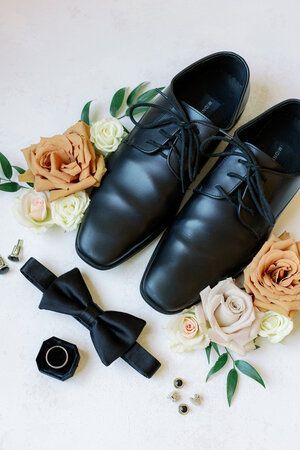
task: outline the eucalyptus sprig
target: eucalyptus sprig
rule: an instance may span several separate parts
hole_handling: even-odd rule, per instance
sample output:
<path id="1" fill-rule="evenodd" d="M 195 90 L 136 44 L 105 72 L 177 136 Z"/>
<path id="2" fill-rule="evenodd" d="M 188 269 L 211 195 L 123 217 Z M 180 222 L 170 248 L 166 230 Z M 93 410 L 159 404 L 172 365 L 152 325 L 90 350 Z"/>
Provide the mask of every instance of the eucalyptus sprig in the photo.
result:
<path id="1" fill-rule="evenodd" d="M 4 176 L 0 176 L 0 191 L 9 192 L 15 192 L 23 188 L 29 188 L 26 186 L 22 185 L 17 182 L 12 180 L 14 173 L 14 171 L 20 174 L 24 173 L 25 171 L 24 169 L 18 166 L 12 165 L 4 154 L 0 152 L 0 166 L 2 170 Z M 32 186 L 32 183 L 26 183 L 30 186 Z"/>
<path id="2" fill-rule="evenodd" d="M 164 87 L 153 88 L 145 91 L 146 86 L 150 83 L 145 81 L 136 86 L 135 88 L 130 91 L 128 88 L 124 87 L 116 91 L 112 98 L 110 106 L 110 112 L 113 117 L 120 119 L 124 118 L 129 116 L 130 107 L 135 104 L 142 103 L 146 103 L 150 102 L 155 99 L 155 98 Z M 150 108 L 146 106 L 142 106 L 136 110 L 136 114 L 140 115 L 144 113 Z"/>
<path id="3" fill-rule="evenodd" d="M 215 374 L 221 370 L 227 363 L 231 359 L 233 366 L 229 371 L 227 375 L 227 397 L 228 405 L 231 406 L 232 400 L 236 390 L 239 376 L 239 372 L 251 378 L 260 384 L 265 388 L 265 384 L 261 376 L 255 368 L 250 364 L 246 361 L 241 359 L 235 360 L 229 350 L 225 346 L 222 354 L 217 344 L 213 342 L 209 342 L 211 343 L 206 347 L 206 354 L 208 362 L 210 365 L 211 355 L 211 350 L 214 349 L 218 357 L 216 361 L 209 371 L 207 375 L 206 380 L 207 381 Z"/>

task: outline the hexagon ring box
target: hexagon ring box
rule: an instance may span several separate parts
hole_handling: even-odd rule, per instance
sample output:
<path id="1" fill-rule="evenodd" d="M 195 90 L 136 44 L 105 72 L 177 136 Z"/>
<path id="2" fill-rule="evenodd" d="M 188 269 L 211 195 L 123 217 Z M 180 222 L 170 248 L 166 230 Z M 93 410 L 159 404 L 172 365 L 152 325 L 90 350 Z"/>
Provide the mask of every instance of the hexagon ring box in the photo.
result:
<path id="1" fill-rule="evenodd" d="M 39 371 L 42 373 L 62 381 L 66 380 L 74 375 L 80 359 L 80 355 L 76 345 L 55 337 L 52 337 L 44 341 L 37 356 L 36 361 Z"/>

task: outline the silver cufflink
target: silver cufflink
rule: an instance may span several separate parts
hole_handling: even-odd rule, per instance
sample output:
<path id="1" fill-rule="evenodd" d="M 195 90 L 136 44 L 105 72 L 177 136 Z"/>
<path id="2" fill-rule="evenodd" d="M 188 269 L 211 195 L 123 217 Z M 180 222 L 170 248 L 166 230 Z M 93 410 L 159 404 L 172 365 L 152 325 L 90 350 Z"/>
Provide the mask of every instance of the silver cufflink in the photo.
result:
<path id="1" fill-rule="evenodd" d="M 19 262 L 20 260 L 20 256 L 23 245 L 23 240 L 21 239 L 19 239 L 17 243 L 13 248 L 13 249 L 11 253 L 8 257 L 8 258 L 10 261 Z"/>
<path id="2" fill-rule="evenodd" d="M 7 264 L 5 262 L 3 258 L 3 257 L 0 256 L 0 273 L 3 274 L 7 272 L 8 272 L 9 268 Z"/>
<path id="3" fill-rule="evenodd" d="M 169 399 L 173 402 L 175 402 L 179 401 L 180 397 L 180 394 L 178 392 L 174 391 L 172 392 L 168 395 L 168 399 Z"/>
<path id="4" fill-rule="evenodd" d="M 195 394 L 193 395 L 195 396 L 191 397 L 190 398 L 191 404 L 192 402 L 195 406 L 199 406 L 202 402 L 202 398 L 199 394 Z"/>

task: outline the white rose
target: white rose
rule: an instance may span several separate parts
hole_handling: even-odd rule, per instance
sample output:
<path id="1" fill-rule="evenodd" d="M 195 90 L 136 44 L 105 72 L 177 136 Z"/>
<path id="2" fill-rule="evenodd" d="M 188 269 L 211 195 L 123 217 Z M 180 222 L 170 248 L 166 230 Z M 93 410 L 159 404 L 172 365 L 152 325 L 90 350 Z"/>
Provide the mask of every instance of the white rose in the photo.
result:
<path id="1" fill-rule="evenodd" d="M 284 339 L 288 335 L 289 335 L 293 328 L 293 321 L 289 318 L 278 313 L 273 311 L 267 311 L 264 315 L 261 321 L 259 333 L 260 337 L 267 337 L 271 343 L 278 343 Z"/>
<path id="2" fill-rule="evenodd" d="M 108 118 L 95 122 L 91 127 L 91 140 L 95 145 L 97 149 L 104 153 L 110 153 L 116 151 L 122 140 L 125 134 L 124 128 L 119 120 L 115 118 Z"/>
<path id="3" fill-rule="evenodd" d="M 50 227 L 54 225 L 52 218 L 49 202 L 47 195 L 43 192 L 36 192 L 34 189 L 24 190 L 21 196 L 16 199 L 14 211 L 16 217 L 20 224 L 29 228 L 37 232 L 44 232 Z"/>
<path id="4" fill-rule="evenodd" d="M 174 319 L 170 321 L 167 328 L 169 336 L 169 343 L 172 350 L 176 352 L 183 352 L 206 348 L 210 342 L 207 333 L 206 322 L 201 305 L 198 305 L 184 311 Z"/>
<path id="5" fill-rule="evenodd" d="M 51 209 L 53 221 L 55 224 L 61 227 L 66 231 L 71 231 L 76 230 L 81 221 L 90 201 L 88 195 L 83 191 L 81 191 L 59 199 L 51 202 Z"/>

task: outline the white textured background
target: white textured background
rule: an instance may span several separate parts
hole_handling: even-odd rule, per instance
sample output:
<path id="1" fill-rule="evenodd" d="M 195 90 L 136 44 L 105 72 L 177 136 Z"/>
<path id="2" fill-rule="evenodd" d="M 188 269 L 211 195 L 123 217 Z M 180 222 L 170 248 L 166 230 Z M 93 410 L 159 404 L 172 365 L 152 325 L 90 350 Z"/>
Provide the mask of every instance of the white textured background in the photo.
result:
<path id="1" fill-rule="evenodd" d="M 248 360 L 257 366 L 265 378 L 267 390 L 243 376 L 232 409 L 227 407 L 225 396 L 225 376 L 219 376 L 205 385 L 207 366 L 204 354 L 172 355 L 168 349 L 163 328 L 168 320 L 145 304 L 139 293 L 139 282 L 154 244 L 122 266 L 107 272 L 98 272 L 81 261 L 74 252 L 75 234 L 52 232 L 42 236 L 33 235 L 15 223 L 11 209 L 14 194 L 0 194 L 0 253 L 6 256 L 19 236 L 25 240 L 25 257 L 35 256 L 58 274 L 77 265 L 85 274 L 97 300 L 103 307 L 125 310 L 144 318 L 149 322 L 141 342 L 161 360 L 163 369 L 151 380 L 145 379 L 120 360 L 107 369 L 99 361 L 86 330 L 71 318 L 37 309 L 41 294 L 18 273 L 18 265 L 11 264 L 11 271 L 0 279 L 0 450 L 7 450 L 167 450 L 171 449 L 210 450 L 299 450 L 300 352 L 299 320 L 295 331 L 284 343 L 275 346 L 264 344 L 264 348 L 249 355 Z M 241 121 L 245 121 L 277 102 L 289 97 L 300 97 L 299 20 L 300 8 L 298 0 L 207 1 L 199 0 L 152 1 L 116 0 L 0 0 L 1 11 L 0 22 L 0 149 L 16 163 L 24 165 L 19 149 L 38 140 L 40 135 L 51 135 L 63 131 L 78 119 L 84 103 L 91 99 L 98 99 L 98 115 L 105 114 L 113 91 L 124 85 L 134 86 L 145 79 L 156 85 L 164 84 L 183 67 L 209 53 L 220 50 L 234 50 L 246 58 L 251 68 L 252 88 L 249 104 Z M 40 374 L 35 366 L 35 358 L 42 341 L 54 335 L 78 344 L 83 358 L 74 377 L 63 383 Z M 203 405 L 184 417 L 177 414 L 177 407 L 166 399 L 176 375 L 186 379 L 186 387 L 182 392 L 183 400 L 196 391 L 204 395 Z M 299 239 L 299 196 L 282 215 L 276 230 L 288 229 Z"/>

